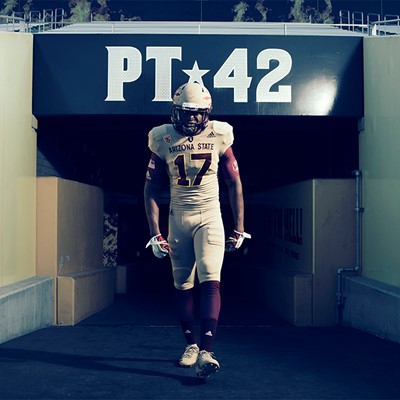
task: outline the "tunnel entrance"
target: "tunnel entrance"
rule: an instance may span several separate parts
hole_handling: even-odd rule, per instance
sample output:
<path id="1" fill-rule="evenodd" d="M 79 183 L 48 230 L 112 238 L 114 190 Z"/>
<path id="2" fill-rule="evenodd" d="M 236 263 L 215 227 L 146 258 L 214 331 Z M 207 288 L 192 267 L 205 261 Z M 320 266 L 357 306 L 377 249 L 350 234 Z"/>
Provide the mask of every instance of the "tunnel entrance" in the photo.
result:
<path id="1" fill-rule="evenodd" d="M 161 265 L 169 261 L 163 261 L 154 266 L 153 254 L 144 248 L 148 238 L 148 229 L 144 211 L 142 191 L 149 154 L 147 146 L 147 133 L 154 126 L 169 122 L 169 116 L 136 117 L 49 117 L 39 119 L 38 139 L 37 176 L 54 176 L 100 187 L 104 190 L 105 213 L 118 216 L 118 241 L 117 252 L 113 256 L 117 265 L 148 264 L 153 266 L 142 269 L 140 279 L 144 282 L 151 277 L 157 276 L 152 285 L 159 291 L 168 291 L 171 281 L 169 268 Z M 234 150 L 240 167 L 245 197 L 274 188 L 309 179 L 342 179 L 351 178 L 351 171 L 358 168 L 358 121 L 353 118 L 311 117 L 249 117 L 213 116 L 213 118 L 226 121 L 233 125 L 235 137 Z M 260 261 L 252 259 L 251 241 L 247 241 L 251 251 L 242 253 L 227 257 L 225 262 L 232 266 L 224 269 L 223 275 L 225 290 L 233 293 L 241 290 L 236 269 L 242 263 Z M 223 181 L 220 193 L 223 214 L 227 231 L 231 230 L 231 214 Z M 249 226 L 250 222 L 246 223 L 246 229 L 250 232 L 262 232 L 263 218 L 253 222 L 259 226 Z M 166 193 L 162 222 L 166 233 L 168 199 Z"/>

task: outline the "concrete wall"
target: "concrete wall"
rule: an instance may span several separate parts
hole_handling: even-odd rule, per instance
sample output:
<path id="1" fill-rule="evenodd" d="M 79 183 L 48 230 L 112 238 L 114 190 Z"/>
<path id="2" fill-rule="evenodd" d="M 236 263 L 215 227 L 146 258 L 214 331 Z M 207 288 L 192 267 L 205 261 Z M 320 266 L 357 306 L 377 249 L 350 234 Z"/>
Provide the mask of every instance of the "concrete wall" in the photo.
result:
<path id="1" fill-rule="evenodd" d="M 363 216 L 363 276 L 400 287 L 400 248 L 399 244 L 400 232 L 400 159 L 399 153 L 400 145 L 400 114 L 399 110 L 400 94 L 400 36 L 393 37 L 369 37 L 364 39 L 365 108 L 364 130 L 360 135 L 360 166 L 363 176 L 363 206 L 365 210 Z"/>
<path id="2" fill-rule="evenodd" d="M 36 251 L 35 230 L 36 206 L 35 202 L 36 178 L 36 134 L 32 126 L 32 50 L 33 42 L 31 34 L 11 33 L 2 32 L 0 38 L 0 207 L 0 287 L 17 282 L 35 275 L 35 255 Z"/>
<path id="3" fill-rule="evenodd" d="M 400 343 L 400 288 L 389 284 L 361 276 L 347 278 L 345 283 L 346 289 L 346 298 L 343 317 L 347 324 L 353 327 L 383 338 L 389 340 Z"/>
<path id="4" fill-rule="evenodd" d="M 337 270 L 344 266 L 355 266 L 355 181 L 351 179 L 314 179 L 278 188 L 247 197 L 246 225 L 251 227 L 253 235 L 252 243 L 253 259 L 256 263 L 244 266 L 243 277 L 246 293 L 256 296 L 264 304 L 279 315 L 295 325 L 315 325 L 324 326 L 336 324 L 336 282 Z"/>
<path id="5" fill-rule="evenodd" d="M 52 278 L 48 277 L 32 277 L 13 284 L 7 285 L 0 288 L 0 344 L 7 341 L 53 324 L 53 288 L 54 282 Z"/>
<path id="6" fill-rule="evenodd" d="M 94 186 L 68 180 L 52 177 L 43 177 L 37 179 L 37 274 L 54 278 L 56 283 L 54 289 L 54 323 L 61 325 L 73 325 L 92 314 L 111 304 L 114 298 L 115 282 L 115 268 L 104 268 L 103 263 L 103 214 L 104 202 L 102 189 Z"/>
<path id="7" fill-rule="evenodd" d="M 400 35 L 392 37 L 369 37 L 364 39 L 364 62 L 365 112 L 364 129 L 360 134 L 359 144 L 360 160 L 360 168 L 363 177 L 362 188 L 362 202 L 365 210 L 362 218 L 362 267 L 361 276 L 356 279 L 348 278 L 346 282 L 346 299 L 344 307 L 344 323 L 389 339 L 400 342 L 399 316 L 400 292 L 400 248 L 399 244 L 400 232 L 400 114 L 399 110 L 400 96 Z"/>
<path id="8" fill-rule="evenodd" d="M 48 277 L 36 278 L 36 133 L 32 126 L 32 54 L 33 38 L 31 34 L 0 32 L 0 39 L 0 328 L 0 343 L 4 342 L 52 324 L 53 318 L 53 280 Z"/>

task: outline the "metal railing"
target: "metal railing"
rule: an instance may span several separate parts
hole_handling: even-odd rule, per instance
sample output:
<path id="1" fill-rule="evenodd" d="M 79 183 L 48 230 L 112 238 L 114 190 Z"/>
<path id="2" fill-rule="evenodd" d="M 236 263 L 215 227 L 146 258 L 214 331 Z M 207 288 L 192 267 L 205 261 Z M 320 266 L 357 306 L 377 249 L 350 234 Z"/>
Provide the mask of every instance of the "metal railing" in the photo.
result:
<path id="1" fill-rule="evenodd" d="M 15 32 L 28 32 L 33 33 L 56 29 L 63 27 L 65 24 L 65 14 L 64 9 L 60 8 L 53 9 L 55 10 L 45 9 L 42 12 L 38 11 L 31 11 L 27 14 L 23 12 L 13 12 L 11 16 L 5 15 L 0 15 L 0 31 Z"/>
<path id="2" fill-rule="evenodd" d="M 400 20 L 399 15 L 387 15 L 383 21 L 379 21 L 371 22 L 369 26 L 370 26 L 370 35 L 376 36 L 377 35 L 381 36 L 394 35 L 400 35 Z"/>
<path id="3" fill-rule="evenodd" d="M 380 14 L 372 13 L 368 13 L 365 18 L 363 12 L 351 12 L 348 10 L 340 10 L 339 13 L 340 26 L 344 29 L 363 33 L 370 36 L 377 36 L 400 35 L 400 15 L 385 15 L 382 20 Z"/>
<path id="4" fill-rule="evenodd" d="M 288 34 L 288 30 L 300 25 L 317 27 L 334 27 L 364 35 L 377 36 L 400 35 L 400 15 L 385 15 L 382 20 L 380 14 L 369 13 L 367 14 L 357 11 L 339 10 L 339 23 L 327 24 L 321 24 L 313 22 L 304 24 L 290 23 L 282 23 L 284 36 Z M 0 31 L 37 33 L 57 29 L 69 24 L 66 19 L 64 9 L 60 8 L 54 9 L 43 9 L 41 12 L 37 11 L 31 11 L 27 14 L 22 12 L 15 12 L 10 16 L 4 16 L 0 15 Z M 269 27 L 277 24 L 275 23 L 269 23 Z M 88 24 L 92 24 L 96 22 L 88 22 Z M 110 25 L 114 26 L 112 22 Z"/>
<path id="5" fill-rule="evenodd" d="M 24 32 L 26 31 L 25 20 L 26 19 L 14 16 L 0 15 L 0 31 L 17 32 Z"/>

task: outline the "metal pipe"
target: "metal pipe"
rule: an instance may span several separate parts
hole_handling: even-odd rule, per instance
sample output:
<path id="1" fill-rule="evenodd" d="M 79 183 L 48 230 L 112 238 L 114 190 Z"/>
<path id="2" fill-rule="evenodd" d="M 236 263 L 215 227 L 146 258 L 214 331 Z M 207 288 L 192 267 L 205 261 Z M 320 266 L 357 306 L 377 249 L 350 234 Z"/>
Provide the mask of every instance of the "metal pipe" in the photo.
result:
<path id="1" fill-rule="evenodd" d="M 361 270 L 361 214 L 365 211 L 361 206 L 361 183 L 362 175 L 360 170 L 354 170 L 351 175 L 355 176 L 355 201 L 356 223 L 356 265 L 353 267 L 342 267 L 337 270 L 337 291 L 336 295 L 337 317 L 337 323 L 340 324 L 342 323 L 343 310 L 345 297 L 344 295 L 343 274 L 346 273 L 359 273 Z"/>

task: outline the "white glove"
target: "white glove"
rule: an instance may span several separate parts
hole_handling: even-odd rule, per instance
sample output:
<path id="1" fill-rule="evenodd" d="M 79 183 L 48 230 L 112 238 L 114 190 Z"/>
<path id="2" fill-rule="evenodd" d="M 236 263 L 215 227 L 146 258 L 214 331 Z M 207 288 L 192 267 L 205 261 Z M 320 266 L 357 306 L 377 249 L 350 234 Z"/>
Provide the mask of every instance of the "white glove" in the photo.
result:
<path id="1" fill-rule="evenodd" d="M 225 251 L 228 252 L 232 252 L 240 248 L 245 238 L 251 239 L 251 235 L 245 232 L 239 232 L 235 230 L 233 232 L 226 241 L 225 244 Z"/>
<path id="2" fill-rule="evenodd" d="M 152 246 L 152 250 L 154 255 L 158 258 L 162 258 L 166 256 L 168 254 L 172 252 L 171 248 L 167 241 L 165 240 L 161 234 L 159 234 L 152 237 L 147 244 L 146 247 Z"/>

